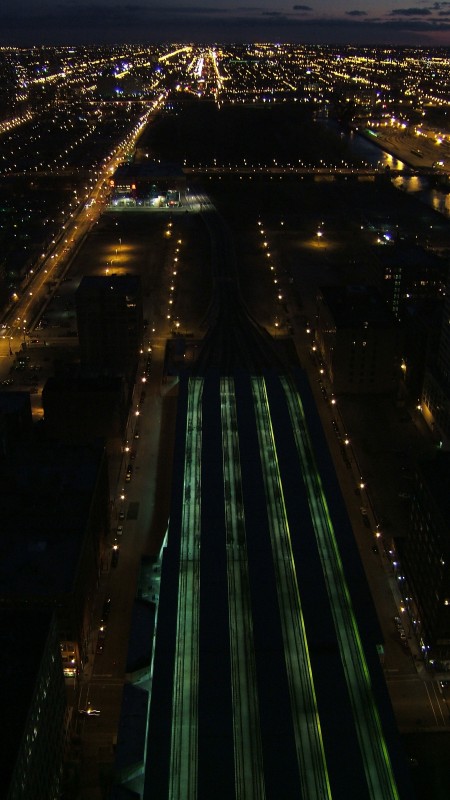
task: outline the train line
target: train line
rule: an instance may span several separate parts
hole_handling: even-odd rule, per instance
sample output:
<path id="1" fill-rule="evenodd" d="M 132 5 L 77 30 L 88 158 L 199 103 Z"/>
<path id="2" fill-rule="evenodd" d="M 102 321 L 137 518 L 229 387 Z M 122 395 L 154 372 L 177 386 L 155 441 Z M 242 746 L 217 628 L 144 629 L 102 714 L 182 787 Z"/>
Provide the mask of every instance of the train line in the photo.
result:
<path id="1" fill-rule="evenodd" d="M 172 734 L 170 759 L 171 763 L 169 793 L 169 800 L 193 800 L 197 797 L 198 765 L 198 719 L 200 572 L 201 487 L 202 403 L 203 380 L 192 379 L 189 386 L 184 471 L 184 490 L 180 552 L 176 641 L 172 706 Z"/>
<path id="2" fill-rule="evenodd" d="M 314 603 L 298 582 L 306 576 L 306 592 L 310 592 L 308 568 L 317 578 L 328 634 L 332 644 L 332 662 L 342 694 L 343 724 L 352 743 L 349 749 L 356 791 L 367 800 L 401 800 L 380 716 L 376 684 L 372 681 L 347 582 L 305 415 L 301 396 L 291 372 L 278 355 L 272 338 L 252 319 L 240 294 L 235 256 L 228 228 L 205 196 L 200 206 L 212 240 L 214 290 L 206 332 L 196 364 L 183 379 L 189 382 L 184 394 L 185 438 L 178 449 L 180 485 L 175 527 L 179 549 L 168 554 L 179 577 L 173 581 L 171 600 L 177 611 L 173 629 L 173 678 L 160 688 L 159 712 L 171 702 L 171 734 L 151 766 L 159 798 L 194 800 L 214 793 L 215 771 L 238 800 L 265 800 L 276 796 L 281 784 L 286 795 L 313 800 L 331 800 L 335 791 L 342 797 L 341 763 L 333 748 L 336 720 L 330 721 L 327 703 L 331 695 L 323 680 L 324 657 L 317 645 Z M 200 600 L 200 564 L 203 572 L 202 606 Z M 216 613 L 220 628 L 214 638 Z M 285 764 L 282 783 L 279 763 Z M 294 471 L 287 476 L 286 469 L 293 463 Z M 292 540 L 292 524 L 299 539 Z M 341 757 L 347 744 L 339 743 Z"/>
<path id="3" fill-rule="evenodd" d="M 327 589 L 356 728 L 368 786 L 369 795 L 372 800 L 398 800 L 398 793 L 389 754 L 371 684 L 370 675 L 358 629 L 328 508 L 307 427 L 300 395 L 291 381 L 286 377 L 281 377 L 288 406 L 308 497 L 311 517 Z"/>
<path id="4" fill-rule="evenodd" d="M 272 427 L 269 403 L 263 378 L 253 377 L 251 381 L 258 432 L 259 448 L 265 488 L 268 518 L 277 588 L 278 600 L 290 694 L 293 725 L 300 778 L 303 790 L 303 796 L 309 800 L 324 800 L 331 797 L 331 792 L 315 692 L 312 672 L 291 543 L 291 538 L 283 494 L 282 482 L 278 464 L 275 441 Z"/>
<path id="5" fill-rule="evenodd" d="M 227 566 L 231 667 L 231 683 L 233 702 L 233 724 L 236 797 L 251 800 L 265 800 L 265 789 L 256 674 L 256 670 L 249 585 L 248 562 L 246 545 L 244 504 L 242 493 L 236 408 L 233 378 L 223 377 L 220 383 L 225 519 L 227 547 Z"/>
<path id="6" fill-rule="evenodd" d="M 210 234 L 211 246 L 211 261 L 213 277 L 213 294 L 203 324 L 208 327 L 195 367 L 196 374 L 203 374 L 211 367 L 219 368 L 222 374 L 231 374 L 234 368 L 239 367 L 258 374 L 267 368 L 286 369 L 270 335 L 256 321 L 249 313 L 241 295 L 235 253 L 229 228 L 214 207 L 201 196 L 205 211 L 202 216 Z"/>

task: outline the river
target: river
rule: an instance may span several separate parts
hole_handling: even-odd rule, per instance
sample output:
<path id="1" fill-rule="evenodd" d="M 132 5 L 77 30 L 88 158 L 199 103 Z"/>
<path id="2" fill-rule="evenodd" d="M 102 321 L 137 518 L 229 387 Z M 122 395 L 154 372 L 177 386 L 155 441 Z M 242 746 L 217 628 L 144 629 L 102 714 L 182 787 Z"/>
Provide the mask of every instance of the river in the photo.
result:
<path id="1" fill-rule="evenodd" d="M 349 156 L 355 159 L 359 159 L 369 165 L 384 168 L 389 167 L 394 170 L 403 170 L 409 166 L 356 132 L 344 133 L 334 121 L 324 119 L 323 124 L 342 138 L 346 139 Z M 420 200 L 447 218 L 450 218 L 450 193 L 430 187 L 430 182 L 426 177 L 414 176 L 399 176 L 393 179 L 393 184 L 398 190 L 413 194 Z"/>

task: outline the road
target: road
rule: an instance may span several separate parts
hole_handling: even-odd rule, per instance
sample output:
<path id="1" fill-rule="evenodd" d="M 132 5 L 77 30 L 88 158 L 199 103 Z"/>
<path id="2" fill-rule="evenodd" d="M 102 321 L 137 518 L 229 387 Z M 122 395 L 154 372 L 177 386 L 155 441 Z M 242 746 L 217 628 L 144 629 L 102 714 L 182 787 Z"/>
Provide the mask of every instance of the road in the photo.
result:
<path id="1" fill-rule="evenodd" d="M 414 129 L 401 130 L 389 127 L 377 128 L 373 135 L 362 130 L 358 131 L 363 135 L 378 146 L 415 169 L 426 172 L 433 169 L 433 164 L 441 164 L 434 172 L 450 173 L 450 144 L 440 141 L 435 131 L 421 126 L 421 133 L 417 134 Z"/>
<path id="2" fill-rule="evenodd" d="M 70 223 L 62 228 L 59 235 L 54 239 L 47 252 L 43 253 L 34 271 L 24 283 L 21 296 L 15 296 L 10 306 L 2 316 L 2 331 L 0 341 L 0 378 L 5 379 L 9 370 L 11 354 L 21 349 L 22 343 L 27 343 L 35 325 L 42 313 L 48 300 L 49 288 L 58 284 L 70 266 L 71 260 L 101 215 L 106 205 L 109 194 L 108 180 L 127 154 L 133 148 L 154 109 L 152 108 L 144 113 L 139 124 L 104 162 L 91 181 L 92 186 L 88 188 L 86 196 L 73 214 Z M 162 101 L 159 97 L 155 105 Z"/>

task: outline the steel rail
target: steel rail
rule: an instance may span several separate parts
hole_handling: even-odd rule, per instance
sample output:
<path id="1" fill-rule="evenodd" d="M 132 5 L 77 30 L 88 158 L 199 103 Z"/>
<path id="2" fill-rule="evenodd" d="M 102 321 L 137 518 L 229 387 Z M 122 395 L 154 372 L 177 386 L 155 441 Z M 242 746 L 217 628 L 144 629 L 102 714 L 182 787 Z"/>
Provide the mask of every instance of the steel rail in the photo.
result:
<path id="1" fill-rule="evenodd" d="M 198 721 L 200 574 L 201 490 L 202 401 L 203 380 L 190 378 L 189 383 L 184 473 L 184 491 L 181 530 L 179 579 L 175 656 L 172 703 L 172 730 L 170 763 L 169 800 L 196 800 L 198 780 Z"/>
<path id="2" fill-rule="evenodd" d="M 249 586 L 248 562 L 246 540 L 244 506 L 242 490 L 236 405 L 233 378 L 222 378 L 220 384 L 225 519 L 227 548 L 228 601 L 229 615 L 231 670 L 236 797 L 242 800 L 265 800 L 265 789 L 253 632 Z"/>
<path id="3" fill-rule="evenodd" d="M 295 441 L 301 464 L 317 545 L 327 589 L 356 728 L 370 797 L 374 800 L 398 800 L 399 796 L 386 742 L 372 688 L 370 675 L 352 604 L 336 539 L 307 427 L 301 398 L 293 382 L 286 377 L 281 377 L 289 410 Z"/>
<path id="4" fill-rule="evenodd" d="M 324 800 L 331 797 L 331 792 L 312 672 L 291 543 L 291 535 L 284 500 L 282 484 L 268 399 L 264 378 L 254 376 L 251 380 L 256 419 L 261 463 L 265 488 L 268 519 L 277 589 L 279 610 L 291 704 L 292 718 L 300 780 L 304 797 L 310 800 Z"/>

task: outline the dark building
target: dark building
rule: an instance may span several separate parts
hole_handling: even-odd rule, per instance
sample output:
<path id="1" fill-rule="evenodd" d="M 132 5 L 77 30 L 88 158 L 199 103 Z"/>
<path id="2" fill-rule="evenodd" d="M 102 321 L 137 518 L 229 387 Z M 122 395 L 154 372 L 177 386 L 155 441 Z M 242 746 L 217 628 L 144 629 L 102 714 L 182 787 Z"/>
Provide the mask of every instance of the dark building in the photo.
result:
<path id="1" fill-rule="evenodd" d="M 84 276 L 76 292 L 76 311 L 81 361 L 82 365 L 103 375 L 123 376 L 129 381 L 133 379 L 136 371 L 143 335 L 143 319 L 142 288 L 140 276 L 134 275 L 113 275 L 107 276 Z"/>
<path id="2" fill-rule="evenodd" d="M 436 364 L 437 363 L 429 364 L 425 374 L 421 404 L 423 415 L 440 445 L 448 449 L 450 446 L 450 384 L 444 377 Z"/>
<path id="3" fill-rule="evenodd" d="M 346 393 L 388 393 L 394 391 L 399 379 L 400 333 L 399 327 L 376 288 L 368 286 L 353 285 L 349 286 L 322 286 L 317 299 L 316 343 L 332 390 L 335 394 Z"/>
<path id="4" fill-rule="evenodd" d="M 449 479 L 450 469 L 450 452 L 437 452 L 434 460 L 420 464 L 416 469 L 411 498 L 410 525 L 409 535 L 399 542 L 401 562 L 406 575 L 411 596 L 408 608 L 411 624 L 414 628 L 419 642 L 428 659 L 450 666 L 450 542 L 449 529 L 450 507 Z"/>
<path id="5" fill-rule="evenodd" d="M 103 443 L 71 446 L 43 441 L 18 445 L 1 471 L 0 504 L 2 523 L 0 533 L 0 607 L 32 608 L 37 607 L 56 609 L 58 629 L 65 674 L 69 676 L 77 674 L 86 658 L 91 625 L 94 599 L 102 564 L 106 562 L 105 540 L 109 530 L 110 499 L 106 455 Z"/>
<path id="6" fill-rule="evenodd" d="M 118 453 L 122 447 L 127 417 L 127 388 L 122 377 L 98 375 L 86 375 L 76 366 L 67 366 L 55 376 L 49 377 L 43 388 L 42 401 L 47 436 L 68 443 L 86 443 L 100 438 L 105 440 L 108 454 Z"/>
<path id="7" fill-rule="evenodd" d="M 66 711 L 66 692 L 61 659 L 57 622 L 52 610 L 15 608 L 1 608 L 0 613 L 0 643 L 1 647 L 0 670 L 0 691 L 2 712 L 0 773 L 1 797 L 10 800 L 58 800 L 60 796 L 62 768 L 66 735 L 67 716 Z"/>
<path id="8" fill-rule="evenodd" d="M 30 398 L 29 392 L 0 391 L 0 464 L 8 461 L 13 450 L 19 442 L 25 441 L 31 438 L 32 432 L 32 414 Z"/>
<path id="9" fill-rule="evenodd" d="M 446 291 L 442 316 L 439 343 L 435 353 L 430 353 L 424 379 L 421 406 L 424 417 L 440 445 L 448 449 L 450 448 L 450 291 L 450 281 Z"/>
<path id="10" fill-rule="evenodd" d="M 384 233 L 380 231 L 379 237 L 381 242 L 386 242 L 385 246 L 379 245 L 374 252 L 378 275 L 378 280 L 377 284 L 388 306 L 396 318 L 403 321 L 406 307 L 427 299 L 437 300 L 444 295 L 448 270 L 447 261 L 430 250 L 405 242 L 394 242 L 394 232 Z"/>
<path id="11" fill-rule="evenodd" d="M 407 307 L 403 317 L 403 330 L 404 334 L 403 347 L 404 377 L 406 387 L 410 397 L 416 406 L 421 402 L 426 372 L 429 366 L 434 360 L 438 351 L 442 325 L 443 299 L 440 300 L 426 300 Z"/>
<path id="12" fill-rule="evenodd" d="M 7 120 L 24 113 L 26 110 L 28 94 L 25 81 L 20 81 L 16 54 L 11 51 L 0 52 L 0 122 Z"/>

